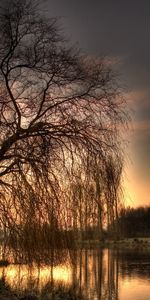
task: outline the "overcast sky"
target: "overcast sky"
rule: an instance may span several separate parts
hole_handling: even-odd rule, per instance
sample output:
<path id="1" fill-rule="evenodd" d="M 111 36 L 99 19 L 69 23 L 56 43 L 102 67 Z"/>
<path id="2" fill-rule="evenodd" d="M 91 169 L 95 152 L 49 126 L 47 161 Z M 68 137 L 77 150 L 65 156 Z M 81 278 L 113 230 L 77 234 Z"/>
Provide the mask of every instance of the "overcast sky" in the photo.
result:
<path id="1" fill-rule="evenodd" d="M 61 17 L 60 22 L 64 32 L 73 43 L 77 43 L 83 52 L 87 54 L 99 56 L 104 55 L 114 58 L 118 61 L 121 77 L 126 87 L 126 93 L 128 94 L 129 104 L 133 110 L 133 126 L 134 130 L 129 134 L 129 140 L 131 145 L 130 164 L 128 166 L 126 182 L 127 197 L 132 199 L 130 205 L 139 205 L 150 204 L 150 0 L 76 0 L 48 0 L 43 2 L 46 8 L 48 15 L 53 17 L 56 16 Z"/>

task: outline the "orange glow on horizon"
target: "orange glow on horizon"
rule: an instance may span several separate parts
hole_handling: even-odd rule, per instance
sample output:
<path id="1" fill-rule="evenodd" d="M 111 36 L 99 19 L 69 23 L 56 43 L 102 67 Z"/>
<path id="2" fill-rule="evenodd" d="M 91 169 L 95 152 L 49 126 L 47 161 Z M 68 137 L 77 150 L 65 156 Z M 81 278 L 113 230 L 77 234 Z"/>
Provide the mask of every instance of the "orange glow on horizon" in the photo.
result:
<path id="1" fill-rule="evenodd" d="M 138 206 L 146 206 L 150 205 L 150 185 L 142 178 L 141 174 L 137 173 L 134 169 L 132 165 L 129 166 L 131 167 L 126 167 L 126 172 L 125 170 L 126 175 L 125 176 L 123 185 L 124 193 L 124 198 L 125 206 L 137 207 Z"/>

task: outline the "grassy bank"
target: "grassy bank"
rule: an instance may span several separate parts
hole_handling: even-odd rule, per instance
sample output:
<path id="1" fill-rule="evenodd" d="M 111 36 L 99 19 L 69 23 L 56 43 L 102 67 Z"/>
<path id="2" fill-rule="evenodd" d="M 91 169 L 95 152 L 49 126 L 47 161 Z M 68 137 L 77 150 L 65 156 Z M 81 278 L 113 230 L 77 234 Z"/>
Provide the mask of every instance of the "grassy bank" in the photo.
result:
<path id="1" fill-rule="evenodd" d="M 79 248 L 90 248 L 88 249 L 96 248 L 100 248 L 98 247 L 104 248 L 108 247 L 109 248 L 129 248 L 133 249 L 135 248 L 142 249 L 146 249 L 150 251 L 150 237 L 140 237 L 138 238 L 128 238 L 116 240 L 111 239 L 102 241 L 96 240 L 90 240 L 78 241 L 77 244 Z"/>
<path id="2" fill-rule="evenodd" d="M 131 249 L 135 248 L 142 249 L 146 249 L 150 251 L 150 239 L 149 237 L 145 238 L 147 237 L 140 237 L 138 238 L 129 238 L 123 239 L 116 241 L 112 242 L 112 245 L 115 245 L 116 247 L 127 248 L 131 248 Z"/>

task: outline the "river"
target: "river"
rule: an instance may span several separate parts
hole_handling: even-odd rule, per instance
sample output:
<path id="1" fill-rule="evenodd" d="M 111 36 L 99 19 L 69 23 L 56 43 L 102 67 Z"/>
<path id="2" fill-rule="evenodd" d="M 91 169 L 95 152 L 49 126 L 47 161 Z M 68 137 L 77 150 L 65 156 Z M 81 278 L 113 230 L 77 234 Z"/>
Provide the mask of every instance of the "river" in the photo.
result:
<path id="1" fill-rule="evenodd" d="M 150 300 L 150 253 L 140 250 L 116 250 L 106 249 L 100 250 L 79 250 L 73 253 L 74 257 L 74 261 L 73 265 L 68 262 L 56 266 L 52 268 L 48 265 L 37 267 L 36 265 L 32 266 L 22 265 L 15 265 L 13 264 L 6 267 L 0 267 L 0 278 L 5 277 L 5 280 L 10 287 L 17 289 L 37 289 L 41 290 L 53 281 L 53 285 L 62 285 L 78 289 L 86 299 L 97 300 Z"/>

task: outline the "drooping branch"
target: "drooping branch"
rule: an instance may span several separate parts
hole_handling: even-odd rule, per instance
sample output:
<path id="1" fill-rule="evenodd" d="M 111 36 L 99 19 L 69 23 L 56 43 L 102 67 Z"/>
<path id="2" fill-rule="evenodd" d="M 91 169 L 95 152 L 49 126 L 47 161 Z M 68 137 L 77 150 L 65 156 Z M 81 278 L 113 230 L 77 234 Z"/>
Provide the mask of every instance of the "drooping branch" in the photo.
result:
<path id="1" fill-rule="evenodd" d="M 6 210 L 12 232 L 21 232 L 21 227 L 27 232 L 29 228 L 29 221 L 32 212 L 33 219 L 32 230 L 37 223 L 42 233 L 46 225 L 54 237 L 54 224 L 59 232 L 73 227 L 83 229 L 91 225 L 99 224 L 104 221 L 106 210 L 110 218 L 117 214 L 118 188 L 120 184 L 120 178 L 122 162 L 122 153 L 120 149 L 120 138 L 119 134 L 120 124 L 124 124 L 127 119 L 124 109 L 124 101 L 113 71 L 113 67 L 109 65 L 105 59 L 90 59 L 82 56 L 79 51 L 69 46 L 60 33 L 56 19 L 49 19 L 41 15 L 39 7 L 35 5 L 34 1 L 24 0 L 7 0 L 0 12 L 0 128 L 1 132 L 0 139 L 0 194 L 3 199 L 0 204 L 0 210 L 4 213 L 3 224 L 6 219 Z M 3 203 L 5 208 L 3 212 Z"/>

